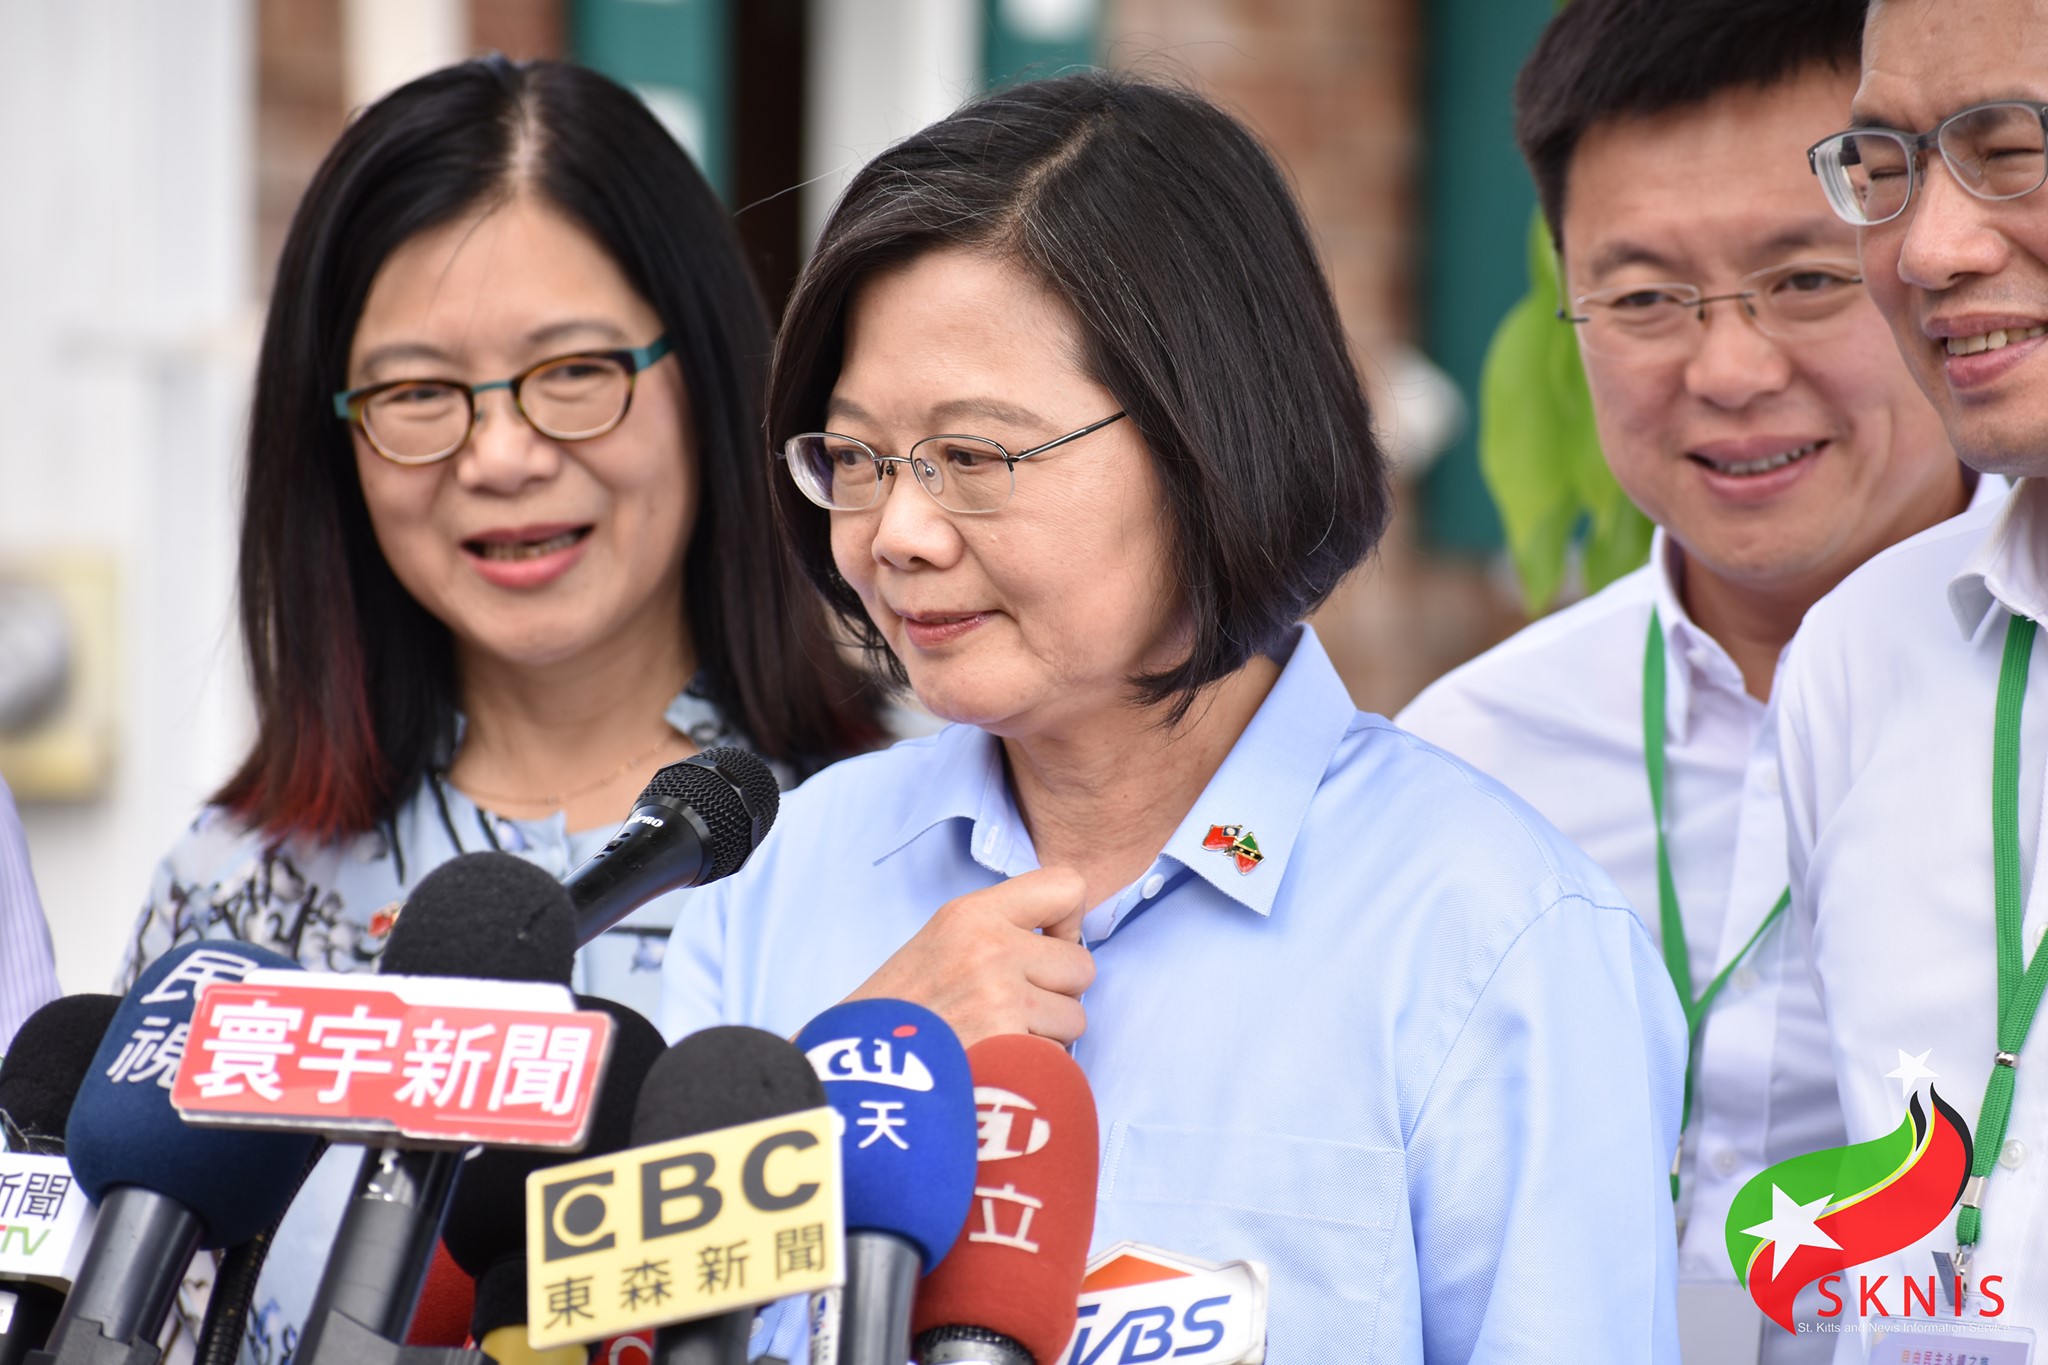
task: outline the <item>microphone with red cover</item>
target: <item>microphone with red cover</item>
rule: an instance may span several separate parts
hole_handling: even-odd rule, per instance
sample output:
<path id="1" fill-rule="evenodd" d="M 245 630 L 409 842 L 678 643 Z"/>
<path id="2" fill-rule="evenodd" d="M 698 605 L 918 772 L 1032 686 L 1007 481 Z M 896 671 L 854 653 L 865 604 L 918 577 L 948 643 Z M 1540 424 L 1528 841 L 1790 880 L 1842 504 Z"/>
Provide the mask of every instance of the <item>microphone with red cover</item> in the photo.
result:
<path id="1" fill-rule="evenodd" d="M 1094 1100 L 1085 1074 L 1060 1045 L 1036 1036 L 1006 1035 L 985 1039 L 967 1050 L 977 1111 L 978 1159 L 974 1202 L 958 1241 L 919 1287 L 912 1316 L 918 1365 L 1054 1365 L 1073 1336 L 1095 1215 L 1098 1162 L 1098 1126 Z"/>

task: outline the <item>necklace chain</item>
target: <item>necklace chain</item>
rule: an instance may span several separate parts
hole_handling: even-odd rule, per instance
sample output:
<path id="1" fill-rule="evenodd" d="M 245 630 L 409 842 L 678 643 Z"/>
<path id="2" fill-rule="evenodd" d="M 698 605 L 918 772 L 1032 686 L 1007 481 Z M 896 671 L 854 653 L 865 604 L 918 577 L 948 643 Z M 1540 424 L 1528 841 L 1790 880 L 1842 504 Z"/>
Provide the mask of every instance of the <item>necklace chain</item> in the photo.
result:
<path id="1" fill-rule="evenodd" d="M 526 796 L 486 791 L 465 783 L 464 790 L 473 797 L 493 802 L 559 807 L 574 798 L 606 786 L 638 768 L 683 737 L 672 729 L 653 747 L 627 761 L 602 777 L 588 783 L 559 792 L 532 796 Z"/>

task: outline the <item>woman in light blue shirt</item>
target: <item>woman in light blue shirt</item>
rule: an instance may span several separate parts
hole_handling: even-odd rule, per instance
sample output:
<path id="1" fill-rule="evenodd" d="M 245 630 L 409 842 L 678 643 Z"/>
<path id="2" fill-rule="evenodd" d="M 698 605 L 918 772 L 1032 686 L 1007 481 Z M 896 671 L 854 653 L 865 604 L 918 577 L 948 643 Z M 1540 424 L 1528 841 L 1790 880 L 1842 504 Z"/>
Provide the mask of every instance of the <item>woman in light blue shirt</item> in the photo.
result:
<path id="1" fill-rule="evenodd" d="M 1678 1007 L 1650 938 L 1605 876 L 1521 802 L 1481 774 L 1354 706 L 1305 617 L 1371 552 L 1389 509 L 1384 462 L 1315 251 L 1277 168 L 1241 126 L 1193 93 L 1087 72 L 990 95 L 869 162 L 838 205 L 787 309 L 771 379 L 769 429 L 784 467 L 781 510 L 808 575 L 872 655 L 951 728 L 823 771 L 786 800 L 778 826 L 744 872 L 696 897 L 679 920 L 665 965 L 664 1026 L 671 1035 L 730 1020 L 789 1034 L 841 998 L 886 994 L 931 1005 L 967 1040 L 1026 1030 L 1069 1043 L 1093 1083 L 1104 1141 L 1095 1246 L 1131 1239 L 1213 1261 L 1255 1259 L 1270 1267 L 1270 1361 L 1676 1361 L 1670 1170 L 1686 1045 Z"/>

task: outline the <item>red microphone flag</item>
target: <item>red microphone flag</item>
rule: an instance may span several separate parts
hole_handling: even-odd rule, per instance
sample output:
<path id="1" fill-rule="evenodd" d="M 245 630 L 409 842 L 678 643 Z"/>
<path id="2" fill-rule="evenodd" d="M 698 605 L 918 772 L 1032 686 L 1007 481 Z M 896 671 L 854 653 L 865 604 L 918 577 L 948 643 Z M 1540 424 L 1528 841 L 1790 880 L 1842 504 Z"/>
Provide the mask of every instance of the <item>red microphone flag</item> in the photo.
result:
<path id="1" fill-rule="evenodd" d="M 1053 1365 L 1072 1337 L 1094 1223 L 1098 1161 L 1098 1125 L 1092 1093 L 1081 1067 L 1056 1043 L 1026 1034 L 986 1038 L 967 1050 L 975 1089 L 979 1145 L 975 1196 L 966 1225 L 946 1258 L 920 1284 L 914 1309 L 913 1338 L 933 1328 L 971 1326 L 1003 1334 L 1026 1348 L 1040 1365 Z"/>

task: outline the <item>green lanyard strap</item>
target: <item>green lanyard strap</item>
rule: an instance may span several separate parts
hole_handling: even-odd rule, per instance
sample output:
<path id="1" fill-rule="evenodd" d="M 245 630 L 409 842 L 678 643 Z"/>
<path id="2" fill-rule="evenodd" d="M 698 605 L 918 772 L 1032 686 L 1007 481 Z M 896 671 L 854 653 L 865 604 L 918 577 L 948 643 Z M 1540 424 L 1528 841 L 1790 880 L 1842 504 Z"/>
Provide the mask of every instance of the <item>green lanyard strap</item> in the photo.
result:
<path id="1" fill-rule="evenodd" d="M 2026 965 L 2022 937 L 2024 887 L 2021 882 L 2018 812 L 2018 778 L 2022 717 L 2036 624 L 2031 618 L 2009 617 L 1997 696 L 1994 729 L 1992 806 L 1997 982 L 1997 1052 L 1980 1109 L 1969 1179 L 1965 1185 L 1955 1231 L 1959 1248 L 1973 1247 L 1980 1235 L 1983 1189 L 2004 1142 L 2014 1091 L 2017 1060 L 2048 985 L 2048 957 L 2037 950 L 2031 963 Z"/>
<path id="2" fill-rule="evenodd" d="M 1658 611 L 1652 608 L 1644 661 L 1643 706 L 1644 755 L 1655 827 L 1661 950 L 1684 1011 L 1688 1033 L 1688 1058 L 1684 1081 L 1679 1151 L 1683 1151 L 1683 1133 L 1689 1123 L 1693 1086 L 1692 1054 L 1712 1005 L 1731 975 L 1765 933 L 1783 916 L 1791 900 L 1788 886 L 1738 953 L 1716 974 L 1701 994 L 1694 996 L 1687 940 L 1670 861 L 1665 826 L 1666 743 L 1666 682 L 1665 639 Z M 1674 1153 L 1671 1187 L 1674 1201 L 1679 1195 L 1678 1153 Z"/>

